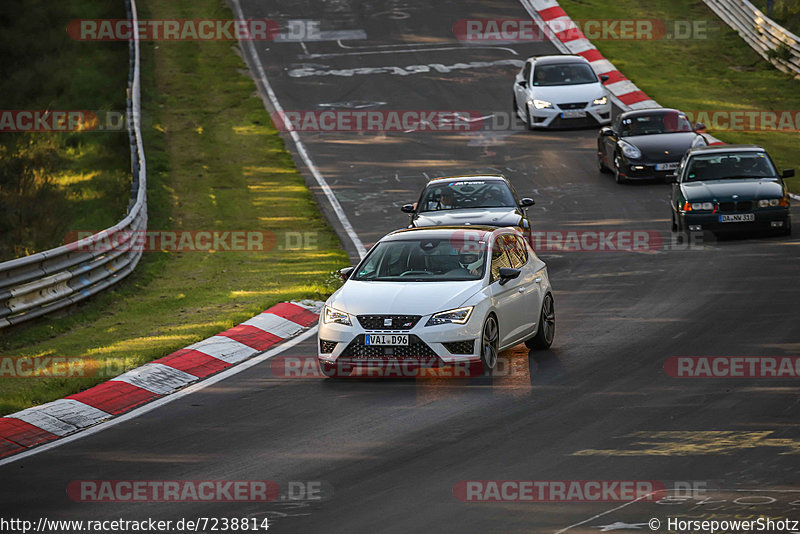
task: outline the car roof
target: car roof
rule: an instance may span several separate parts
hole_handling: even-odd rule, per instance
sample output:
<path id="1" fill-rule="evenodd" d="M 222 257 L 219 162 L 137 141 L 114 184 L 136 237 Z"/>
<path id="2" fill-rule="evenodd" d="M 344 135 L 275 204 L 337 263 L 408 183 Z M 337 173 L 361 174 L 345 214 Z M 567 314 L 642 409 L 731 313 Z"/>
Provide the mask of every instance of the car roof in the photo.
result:
<path id="1" fill-rule="evenodd" d="M 507 184 L 510 182 L 502 175 L 492 175 L 488 174 L 486 175 L 463 175 L 435 178 L 429 181 L 427 185 L 433 185 L 448 182 L 458 181 L 459 182 L 476 182 L 497 181 L 501 181 Z"/>
<path id="2" fill-rule="evenodd" d="M 536 56 L 529 58 L 533 61 L 535 66 L 541 65 L 556 64 L 579 63 L 589 63 L 586 59 L 581 56 L 575 55 L 550 55 L 546 56 Z"/>
<path id="3" fill-rule="evenodd" d="M 764 152 L 766 151 L 763 147 L 752 144 L 727 144 L 723 145 L 711 145 L 693 148 L 689 150 L 689 154 L 702 153 L 716 153 L 739 152 L 756 152 L 760 151 Z"/>
<path id="4" fill-rule="evenodd" d="M 506 230 L 510 233 L 516 233 L 510 228 L 479 225 L 466 225 L 462 226 L 444 226 L 432 228 L 428 227 L 409 228 L 397 230 L 382 238 L 380 241 L 397 241 L 410 238 L 421 239 L 441 239 L 451 236 L 457 232 L 475 232 L 481 234 L 481 237 L 485 237 L 495 232 Z"/>
<path id="5" fill-rule="evenodd" d="M 657 108 L 648 108 L 632 110 L 627 111 L 620 114 L 620 118 L 627 118 L 646 115 L 659 114 L 664 114 L 674 112 L 684 114 L 679 110 L 671 108 Z"/>

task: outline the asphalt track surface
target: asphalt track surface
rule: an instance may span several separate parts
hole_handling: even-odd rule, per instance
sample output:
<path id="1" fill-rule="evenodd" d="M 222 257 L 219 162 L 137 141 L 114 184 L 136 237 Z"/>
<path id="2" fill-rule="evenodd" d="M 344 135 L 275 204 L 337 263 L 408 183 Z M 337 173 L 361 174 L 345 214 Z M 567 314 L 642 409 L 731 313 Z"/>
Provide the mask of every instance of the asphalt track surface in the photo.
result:
<path id="1" fill-rule="evenodd" d="M 503 172 L 522 195 L 536 198 L 532 213 L 537 230 L 653 230 L 663 234 L 666 244 L 649 253 L 542 251 L 551 273 L 557 309 L 557 334 L 552 350 L 533 353 L 518 347 L 503 354 L 505 371 L 495 378 L 453 379 L 336 380 L 281 378 L 275 359 L 104 431 L 0 467 L 2 516 L 60 519 L 175 519 L 183 517 L 270 517 L 273 532 L 568 532 L 642 528 L 650 518 L 800 517 L 800 404 L 795 381 L 783 379 L 677 379 L 666 376 L 663 365 L 670 356 L 780 356 L 800 354 L 798 238 L 758 237 L 704 241 L 694 248 L 670 244 L 667 184 L 618 185 L 595 169 L 595 130 L 535 132 L 517 131 L 437 133 L 300 133 L 311 158 L 334 191 L 359 237 L 367 246 L 407 221 L 397 207 L 414 200 L 427 178 L 460 173 Z M 452 39 L 451 27 L 459 18 L 527 18 L 518 1 L 246 1 L 241 5 L 247 18 L 324 19 L 323 30 L 364 30 L 367 40 L 259 43 L 257 57 L 285 110 L 315 110 L 373 103 L 375 109 L 508 111 L 514 66 L 505 65 L 406 75 L 386 73 L 292 77 L 297 68 L 322 70 L 499 61 L 556 52 L 548 42 L 489 47 L 467 46 Z M 72 480 L 258 480 L 322 482 L 323 499 L 250 503 L 79 503 L 67 498 L 66 487 Z M 466 503 L 454 497 L 453 486 L 464 480 L 644 480 L 700 483 L 708 494 L 661 502 Z M 314 337 L 284 352 L 287 357 L 313 357 Z"/>

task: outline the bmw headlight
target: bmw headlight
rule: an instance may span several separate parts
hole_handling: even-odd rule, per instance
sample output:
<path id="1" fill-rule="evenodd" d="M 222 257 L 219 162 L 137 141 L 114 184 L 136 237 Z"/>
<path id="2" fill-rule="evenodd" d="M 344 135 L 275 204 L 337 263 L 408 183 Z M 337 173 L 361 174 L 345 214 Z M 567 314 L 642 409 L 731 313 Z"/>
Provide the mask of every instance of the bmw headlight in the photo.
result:
<path id="1" fill-rule="evenodd" d="M 592 104 L 596 106 L 600 106 L 605 105 L 607 104 L 608 100 L 607 96 L 603 96 L 603 97 L 596 99 L 593 100 Z"/>
<path id="2" fill-rule="evenodd" d="M 541 109 L 552 108 L 553 104 L 550 102 L 536 99 L 532 101 L 533 106 L 537 109 Z"/>
<path id="3" fill-rule="evenodd" d="M 758 201 L 758 207 L 760 208 L 773 207 L 777 207 L 780 203 L 780 199 L 775 198 L 773 199 L 762 199 Z"/>
<path id="4" fill-rule="evenodd" d="M 466 324 L 470 317 L 474 307 L 473 306 L 464 307 L 445 311 L 434 314 L 427 322 L 425 326 L 432 326 L 444 324 Z"/>
<path id="5" fill-rule="evenodd" d="M 632 159 L 638 159 L 642 157 L 641 151 L 633 145 L 623 141 L 619 141 L 619 145 L 623 153 L 627 158 Z"/>
<path id="6" fill-rule="evenodd" d="M 692 202 L 691 205 L 692 211 L 703 210 L 707 210 L 709 211 L 714 209 L 715 205 L 711 202 Z"/>
<path id="7" fill-rule="evenodd" d="M 349 316 L 347 313 L 337 310 L 337 309 L 326 306 L 324 312 L 324 316 L 323 321 L 327 324 L 335 323 L 336 324 L 340 324 L 348 326 L 352 326 Z"/>

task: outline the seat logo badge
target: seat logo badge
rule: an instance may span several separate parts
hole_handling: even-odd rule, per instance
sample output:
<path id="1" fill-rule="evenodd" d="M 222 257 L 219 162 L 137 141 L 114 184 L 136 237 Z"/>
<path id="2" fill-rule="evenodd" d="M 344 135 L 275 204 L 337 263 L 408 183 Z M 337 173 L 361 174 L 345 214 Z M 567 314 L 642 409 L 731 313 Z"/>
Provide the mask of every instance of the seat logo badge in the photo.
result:
<path id="1" fill-rule="evenodd" d="M 390 318 L 385 318 L 383 322 L 383 325 L 386 327 L 391 327 L 392 325 L 392 319 Z"/>

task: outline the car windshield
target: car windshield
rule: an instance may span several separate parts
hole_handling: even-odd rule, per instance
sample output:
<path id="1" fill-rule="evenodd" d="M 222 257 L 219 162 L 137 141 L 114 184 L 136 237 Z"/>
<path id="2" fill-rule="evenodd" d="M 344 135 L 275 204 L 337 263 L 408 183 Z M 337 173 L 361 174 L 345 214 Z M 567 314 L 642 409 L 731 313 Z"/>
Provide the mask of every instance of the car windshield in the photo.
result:
<path id="1" fill-rule="evenodd" d="M 536 66 L 534 70 L 533 81 L 533 86 L 554 86 L 597 83 L 598 79 L 590 66 L 582 63 L 565 63 L 563 64 L 553 64 Z"/>
<path id="2" fill-rule="evenodd" d="M 480 280 L 484 276 L 486 255 L 485 246 L 480 246 L 479 242 L 454 238 L 443 239 L 417 239 L 384 241 L 377 244 L 351 278 L 352 280 L 371 281 L 457 281 Z"/>
<path id="3" fill-rule="evenodd" d="M 691 124 L 685 114 L 673 111 L 665 113 L 656 113 L 623 118 L 620 125 L 620 135 L 623 137 L 645 135 L 684 132 L 689 132 L 693 131 Z"/>
<path id="4" fill-rule="evenodd" d="M 452 181 L 429 186 L 424 192 L 419 208 L 420 212 L 473 208 L 512 207 L 516 207 L 516 201 L 508 186 L 502 181 Z"/>
<path id="5" fill-rule="evenodd" d="M 699 155 L 692 156 L 688 164 L 686 176 L 688 181 L 697 181 L 746 178 L 777 177 L 777 172 L 765 152 L 741 152 L 739 153 L 730 153 Z"/>

